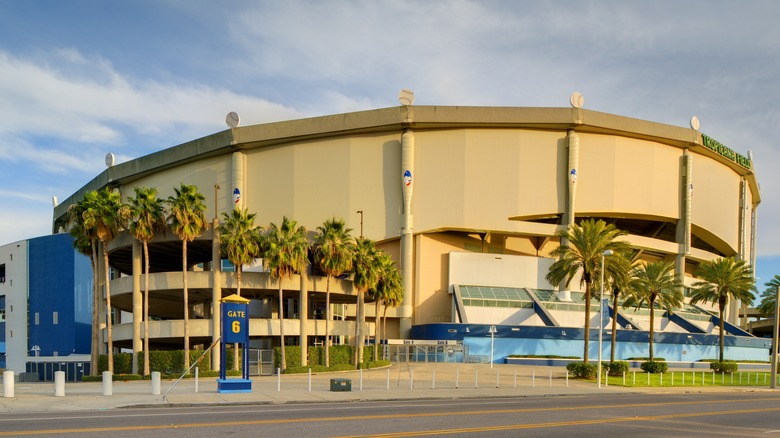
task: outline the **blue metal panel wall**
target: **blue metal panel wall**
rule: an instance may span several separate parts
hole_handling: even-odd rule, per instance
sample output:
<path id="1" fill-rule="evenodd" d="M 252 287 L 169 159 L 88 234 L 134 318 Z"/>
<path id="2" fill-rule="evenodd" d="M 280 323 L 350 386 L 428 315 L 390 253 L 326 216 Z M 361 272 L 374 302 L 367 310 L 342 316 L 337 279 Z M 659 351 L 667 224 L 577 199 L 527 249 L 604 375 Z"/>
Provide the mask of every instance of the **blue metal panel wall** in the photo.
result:
<path id="1" fill-rule="evenodd" d="M 73 293 L 74 313 L 74 349 L 76 354 L 89 354 L 91 351 L 91 338 L 93 283 L 92 267 L 89 258 L 73 250 L 74 261 L 73 267 L 74 277 Z"/>
<path id="2" fill-rule="evenodd" d="M 75 353 L 74 302 L 74 253 L 71 237 L 67 234 L 58 234 L 31 239 L 28 244 L 29 306 L 29 329 L 28 350 L 37 345 L 40 349 L 40 356 L 52 356 L 55 352 L 62 357 Z M 35 319 L 36 313 L 38 317 L 37 325 Z M 55 311 L 57 315 L 55 324 Z"/>
<path id="3" fill-rule="evenodd" d="M 505 358 L 510 355 L 548 355 L 581 357 L 583 350 L 584 329 L 580 328 L 558 327 L 536 327 L 496 325 L 497 331 L 494 335 L 493 357 L 495 363 L 503 363 Z M 682 361 L 693 362 L 704 359 L 716 359 L 718 354 L 718 336 L 709 334 L 663 333 L 654 333 L 654 355 L 670 361 Z M 489 357 L 491 340 L 489 329 L 490 325 L 468 324 L 448 324 L 429 324 L 412 327 L 411 338 L 429 340 L 462 340 L 468 348 L 469 354 Z M 760 338 L 736 336 L 724 336 L 725 358 L 733 360 L 746 360 L 767 361 L 771 340 Z M 616 357 L 620 360 L 637 357 L 647 357 L 649 332 L 632 330 L 617 330 Z M 589 338 L 589 354 L 591 361 L 598 358 L 598 329 L 592 329 Z M 604 330 L 602 355 L 608 359 L 611 343 L 611 332 Z"/>

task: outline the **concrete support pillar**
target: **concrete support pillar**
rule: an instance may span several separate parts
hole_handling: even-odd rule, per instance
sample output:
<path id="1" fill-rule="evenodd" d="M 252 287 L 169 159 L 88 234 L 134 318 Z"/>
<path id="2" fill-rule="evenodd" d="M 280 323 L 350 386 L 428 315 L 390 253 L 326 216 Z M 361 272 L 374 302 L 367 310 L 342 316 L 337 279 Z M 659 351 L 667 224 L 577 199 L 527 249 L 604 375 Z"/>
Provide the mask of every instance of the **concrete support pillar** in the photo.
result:
<path id="1" fill-rule="evenodd" d="M 212 333 L 212 343 L 216 342 L 220 339 L 221 307 L 222 292 L 221 285 L 221 261 L 219 229 L 219 219 L 215 217 L 212 223 L 213 238 L 212 253 L 212 300 L 211 317 L 212 325 L 211 329 Z M 211 356 L 212 360 L 211 369 L 215 371 L 220 370 L 221 362 L 221 341 L 211 349 Z"/>
<path id="2" fill-rule="evenodd" d="M 688 149 L 684 149 L 681 159 L 680 170 L 680 193 L 679 218 L 676 228 L 676 241 L 678 245 L 678 249 L 675 261 L 675 274 L 679 280 L 684 279 L 686 258 L 690 251 L 691 245 L 691 214 L 693 190 L 693 182 L 692 178 L 693 166 L 693 158 Z"/>
<path id="3" fill-rule="evenodd" d="M 238 151 L 233 153 L 232 158 L 232 197 L 233 207 L 237 209 L 243 208 L 244 204 L 243 200 L 244 194 L 245 164 L 245 156 L 243 152 Z"/>
<path id="4" fill-rule="evenodd" d="M 413 251 L 414 244 L 413 235 L 413 219 L 412 204 L 415 148 L 413 131 L 407 129 L 402 135 L 401 152 L 403 206 L 401 244 L 401 269 L 404 292 L 404 298 L 400 308 L 400 338 L 409 338 L 411 330 L 413 314 L 414 290 Z"/>
<path id="5" fill-rule="evenodd" d="M 567 189 L 566 208 L 562 220 L 562 224 L 571 227 L 575 222 L 575 206 L 577 181 L 579 176 L 579 170 L 578 168 L 580 143 L 578 134 L 573 130 L 567 131 L 568 155 Z"/>
<path id="6" fill-rule="evenodd" d="M 132 246 L 132 282 L 133 286 L 132 299 L 133 332 L 132 345 L 133 352 L 132 363 L 132 374 L 139 374 L 139 364 L 138 353 L 143 351 L 143 345 L 141 335 L 141 325 L 143 318 L 143 298 L 141 288 L 141 280 L 143 272 L 142 263 L 142 250 L 140 242 L 136 239 L 133 239 Z"/>
<path id="7" fill-rule="evenodd" d="M 299 309 L 300 333 L 299 343 L 301 350 L 301 362 L 302 366 L 308 366 L 307 353 L 308 333 L 307 329 L 308 313 L 308 262 L 304 270 L 300 274 L 300 286 Z"/>

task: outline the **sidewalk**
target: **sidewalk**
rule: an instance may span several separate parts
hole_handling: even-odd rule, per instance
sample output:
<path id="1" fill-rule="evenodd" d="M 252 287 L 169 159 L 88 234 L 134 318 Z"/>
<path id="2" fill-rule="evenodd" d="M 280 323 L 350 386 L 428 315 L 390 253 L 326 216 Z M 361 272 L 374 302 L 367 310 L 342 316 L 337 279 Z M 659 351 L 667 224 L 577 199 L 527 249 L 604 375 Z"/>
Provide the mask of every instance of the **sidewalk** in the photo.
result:
<path id="1" fill-rule="evenodd" d="M 438 399 L 496 397 L 583 395 L 597 393 L 685 392 L 720 391 L 759 391 L 767 388 L 659 388 L 639 389 L 613 386 L 598 388 L 596 383 L 566 378 L 566 368 L 554 367 L 509 365 L 453 364 L 412 363 L 408 364 L 394 364 L 389 368 L 363 371 L 361 388 L 361 373 L 357 371 L 315 374 L 291 375 L 254 377 L 251 393 L 222 394 L 217 392 L 216 378 L 184 379 L 174 386 L 175 380 L 161 381 L 161 395 L 151 395 L 151 381 L 113 382 L 112 396 L 103 396 L 102 382 L 65 383 L 65 397 L 54 397 L 54 382 L 31 383 L 15 382 L 14 398 L 0 398 L 0 412 L 24 412 L 110 409 L 139 406 L 187 406 L 221 404 L 305 403 L 310 402 L 399 400 L 408 399 Z M 351 391 L 330 391 L 330 379 L 351 379 Z"/>

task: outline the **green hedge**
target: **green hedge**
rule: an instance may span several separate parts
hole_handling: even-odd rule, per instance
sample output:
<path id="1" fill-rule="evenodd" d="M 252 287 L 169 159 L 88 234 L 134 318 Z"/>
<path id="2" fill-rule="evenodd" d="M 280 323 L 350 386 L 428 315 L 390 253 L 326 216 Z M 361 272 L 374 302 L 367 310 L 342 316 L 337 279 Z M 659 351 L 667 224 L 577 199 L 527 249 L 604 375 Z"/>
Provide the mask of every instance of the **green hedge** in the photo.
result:
<path id="1" fill-rule="evenodd" d="M 598 369 L 597 365 L 591 363 L 577 362 L 571 362 L 565 367 L 574 377 L 588 379 L 594 379 L 597 375 Z"/>
<path id="2" fill-rule="evenodd" d="M 175 375 L 180 376 L 184 371 L 184 350 L 166 350 L 164 351 L 149 351 L 150 371 L 158 371 L 163 375 Z M 114 375 L 127 374 L 132 374 L 132 353 L 118 353 L 114 355 Z M 199 375 L 204 376 L 211 371 L 211 352 L 207 352 L 203 357 L 197 366 Z M 100 355 L 98 362 L 98 374 L 108 370 L 108 359 L 107 355 Z M 234 356 L 232 348 L 227 350 L 226 357 L 227 370 L 233 370 Z M 190 350 L 190 366 L 203 354 L 203 350 Z M 143 371 L 144 363 L 144 352 L 138 352 L 139 373 Z"/>
<path id="3" fill-rule="evenodd" d="M 306 373 L 310 367 L 313 372 L 352 370 L 355 369 L 353 362 L 353 347 L 348 345 L 332 345 L 330 348 L 330 368 L 325 367 L 324 347 L 311 347 L 307 348 L 308 365 L 303 367 L 301 359 L 301 350 L 300 346 L 287 346 L 285 349 L 286 354 L 287 368 L 283 373 Z M 389 361 L 373 361 L 373 348 L 366 346 L 363 351 L 363 361 L 361 367 L 365 369 L 384 366 L 385 363 L 389 365 Z M 274 368 L 280 368 L 281 364 L 281 349 L 278 347 L 274 347 Z"/>
<path id="4" fill-rule="evenodd" d="M 629 363 L 626 361 L 614 361 L 616 362 L 611 362 L 606 366 L 609 375 L 614 376 L 621 376 L 629 371 Z"/>
<path id="5" fill-rule="evenodd" d="M 710 367 L 714 372 L 718 372 L 731 373 L 738 371 L 738 364 L 734 361 L 715 361 L 710 363 Z"/>
<path id="6" fill-rule="evenodd" d="M 654 374 L 657 373 L 662 373 L 668 371 L 668 365 L 665 361 L 655 360 L 653 361 L 646 361 L 641 364 L 641 369 L 646 372 Z"/>

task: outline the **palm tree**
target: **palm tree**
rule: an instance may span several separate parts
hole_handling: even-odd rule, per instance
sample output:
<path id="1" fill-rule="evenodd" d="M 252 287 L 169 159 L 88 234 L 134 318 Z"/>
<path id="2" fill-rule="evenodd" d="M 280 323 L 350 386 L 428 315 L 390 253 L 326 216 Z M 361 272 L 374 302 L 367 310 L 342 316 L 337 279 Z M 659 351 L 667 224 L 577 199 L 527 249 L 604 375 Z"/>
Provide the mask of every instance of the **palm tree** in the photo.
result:
<path id="1" fill-rule="evenodd" d="M 114 373 L 113 358 L 113 339 L 111 309 L 110 277 L 108 245 L 124 227 L 125 222 L 129 215 L 127 207 L 122 204 L 120 194 L 107 187 L 93 195 L 88 193 L 87 198 L 91 200 L 85 204 L 85 209 L 82 213 L 84 229 L 94 230 L 96 238 L 101 241 L 104 264 L 104 276 L 106 295 L 107 326 L 106 327 L 108 347 L 108 372 Z"/>
<path id="2" fill-rule="evenodd" d="M 237 295 L 241 297 L 241 279 L 244 265 L 249 263 L 260 254 L 260 236 L 259 231 L 254 224 L 255 213 L 250 213 L 245 209 L 241 210 L 233 209 L 230 214 L 223 212 L 223 222 L 219 227 L 221 251 L 235 267 L 237 280 Z M 238 346 L 236 342 L 233 346 L 235 370 L 239 369 L 239 351 Z"/>
<path id="3" fill-rule="evenodd" d="M 353 262 L 354 274 L 353 283 L 358 292 L 358 296 L 356 312 L 355 347 L 354 364 L 357 368 L 362 361 L 363 355 L 363 334 L 361 328 L 362 323 L 365 321 L 365 313 L 364 304 L 366 291 L 375 287 L 379 280 L 378 257 L 378 252 L 373 241 L 366 238 L 357 238 L 355 242 L 355 250 Z"/>
<path id="4" fill-rule="evenodd" d="M 649 341 L 649 361 L 652 362 L 654 358 L 653 346 L 654 336 L 654 316 L 656 303 L 661 309 L 672 311 L 682 306 L 683 302 L 682 283 L 676 278 L 673 262 L 658 261 L 648 263 L 632 270 L 630 288 L 634 294 L 626 301 L 625 305 L 638 308 L 644 304 L 648 306 L 650 310 Z"/>
<path id="5" fill-rule="evenodd" d="M 183 303 L 184 311 L 184 369 L 188 370 L 190 366 L 189 353 L 190 349 L 189 338 L 189 308 L 187 274 L 188 267 L 187 260 L 187 244 L 201 234 L 206 224 L 205 212 L 207 208 L 204 202 L 205 198 L 198 190 L 196 186 L 181 183 L 180 188 L 174 188 L 175 196 L 170 196 L 167 201 L 170 207 L 168 220 L 170 221 L 172 230 L 182 242 Z"/>
<path id="6" fill-rule="evenodd" d="M 379 273 L 379 278 L 375 287 L 370 290 L 375 301 L 375 328 L 374 361 L 378 360 L 378 347 L 381 339 L 380 335 L 379 304 L 385 305 L 385 313 L 388 306 L 387 302 L 396 302 L 395 298 L 403 288 L 400 272 L 392 258 L 384 252 L 380 252 L 377 259 L 377 266 Z"/>
<path id="7" fill-rule="evenodd" d="M 300 273 L 307 265 L 308 242 L 305 228 L 285 216 L 280 226 L 271 223 L 263 244 L 264 251 L 263 258 L 272 278 L 277 279 L 278 283 L 279 313 L 281 353 L 281 371 L 286 370 L 286 358 L 284 334 L 283 314 L 284 313 L 282 279 L 291 277 L 295 273 Z"/>
<path id="8" fill-rule="evenodd" d="M 775 312 L 777 288 L 780 287 L 780 275 L 775 275 L 769 282 L 765 283 L 766 288 L 761 295 L 761 301 L 757 308 L 762 314 L 773 317 Z"/>
<path id="9" fill-rule="evenodd" d="M 221 246 L 221 251 L 235 267 L 237 279 L 237 295 L 241 296 L 241 281 L 243 265 L 250 263 L 260 254 L 259 241 L 259 231 L 254 224 L 255 213 L 250 213 L 245 209 L 241 210 L 235 209 L 229 214 L 223 211 L 223 222 L 219 227 Z"/>
<path id="10" fill-rule="evenodd" d="M 584 344 L 583 362 L 588 363 L 590 328 L 591 285 L 599 272 L 602 254 L 609 249 L 615 254 L 627 252 L 631 247 L 627 242 L 616 240 L 627 233 L 618 229 L 612 224 L 607 224 L 602 220 L 587 219 L 567 229 L 555 233 L 561 239 L 562 245 L 552 251 L 551 256 L 561 258 L 552 264 L 546 277 L 551 284 L 556 285 L 565 281 L 565 287 L 569 287 L 570 282 L 577 274 L 581 272 L 581 285 L 585 284 L 584 305 L 585 303 Z M 608 267 L 616 255 L 606 257 L 609 261 Z"/>
<path id="11" fill-rule="evenodd" d="M 98 242 L 96 233 L 94 229 L 89 229 L 84 227 L 84 218 L 83 213 L 86 211 L 88 202 L 94 202 L 93 198 L 97 198 L 97 192 L 93 191 L 87 193 L 83 199 L 75 204 L 69 206 L 69 214 L 72 225 L 70 230 L 70 234 L 74 239 L 73 245 L 76 250 L 89 257 L 92 269 L 93 276 L 92 281 L 92 320 L 90 366 L 90 373 L 95 376 L 98 371 L 99 345 L 99 310 L 100 296 L 98 288 L 99 275 L 97 270 L 98 260 L 97 250 L 98 246 Z"/>
<path id="12" fill-rule="evenodd" d="M 383 339 L 387 340 L 386 325 L 386 315 L 388 307 L 397 307 L 403 303 L 404 295 L 403 283 L 400 275 L 400 271 L 396 270 L 392 280 L 393 285 L 390 291 L 390 293 L 384 296 L 383 301 L 384 306 L 382 320 L 382 335 Z"/>
<path id="13" fill-rule="evenodd" d="M 333 218 L 324 222 L 322 226 L 317 227 L 317 233 L 314 238 L 313 250 L 314 254 L 314 260 L 319 269 L 326 274 L 325 336 L 325 367 L 329 367 L 330 329 L 331 312 L 330 297 L 330 283 L 331 277 L 337 277 L 352 269 L 354 247 L 350 233 L 352 229 L 346 227 L 343 220 Z"/>
<path id="14" fill-rule="evenodd" d="M 638 266 L 637 254 L 629 260 L 628 254 L 618 254 L 610 260 L 605 273 L 605 290 L 609 287 L 612 291 L 612 309 L 611 334 L 610 357 L 610 363 L 615 362 L 617 325 L 617 318 L 619 305 L 621 298 L 626 299 L 626 294 L 631 292 L 629 285 L 631 271 Z M 600 285 L 596 286 L 600 289 Z"/>
<path id="15" fill-rule="evenodd" d="M 131 220 L 129 227 L 131 234 L 143 244 L 145 280 L 143 301 L 144 341 L 143 340 L 144 362 L 143 375 L 150 375 L 149 354 L 149 272 L 150 266 L 148 244 L 153 239 L 156 232 L 165 230 L 165 214 L 162 201 L 157 196 L 157 189 L 144 187 L 134 187 L 135 197 L 128 199 L 130 207 Z"/>
<path id="16" fill-rule="evenodd" d="M 701 280 L 694 283 L 691 298 L 691 305 L 700 302 L 718 303 L 719 313 L 719 361 L 724 361 L 724 316 L 726 304 L 730 299 L 739 300 L 745 303 L 751 303 L 754 297 L 752 292 L 755 288 L 752 268 L 743 260 L 736 260 L 732 257 L 702 262 L 694 275 Z"/>

